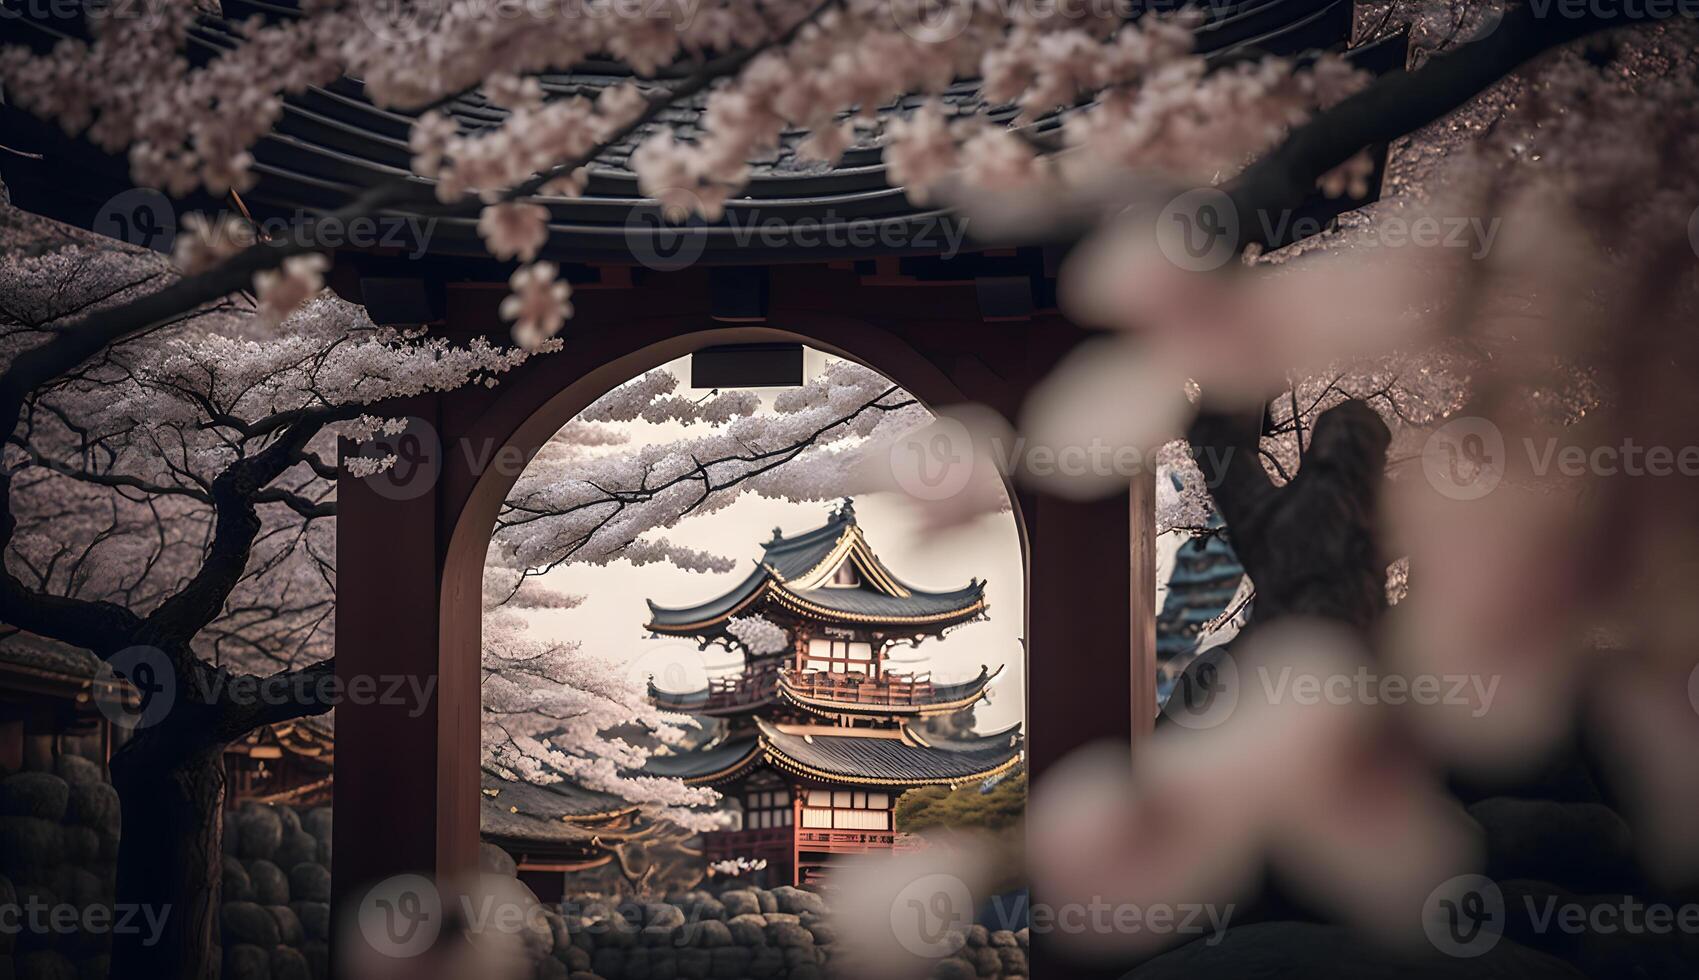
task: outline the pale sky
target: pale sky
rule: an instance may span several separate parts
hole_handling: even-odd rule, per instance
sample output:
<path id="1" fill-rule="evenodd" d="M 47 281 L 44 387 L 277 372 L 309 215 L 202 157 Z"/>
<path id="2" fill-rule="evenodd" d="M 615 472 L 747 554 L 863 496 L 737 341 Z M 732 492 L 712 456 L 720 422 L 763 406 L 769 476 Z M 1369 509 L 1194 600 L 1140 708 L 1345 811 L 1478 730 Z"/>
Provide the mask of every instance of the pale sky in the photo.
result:
<path id="1" fill-rule="evenodd" d="M 585 597 L 578 608 L 530 614 L 534 626 L 553 638 L 579 640 L 587 650 L 621 659 L 638 681 L 653 674 L 661 688 L 683 691 L 700 687 L 708 675 L 734 671 L 738 658 L 716 647 L 699 652 L 692 641 L 650 637 L 642 628 L 647 619 L 646 597 L 671 607 L 701 603 L 730 589 L 748 575 L 775 525 L 789 535 L 820 526 L 834 502 L 793 503 L 746 495 L 725 510 L 687 519 L 663 534 L 672 542 L 735 558 L 738 567 L 725 574 L 690 572 L 665 563 L 636 567 L 621 559 L 606 566 L 569 565 L 549 574 L 543 584 Z M 942 536 L 923 531 L 922 511 L 903 494 L 887 492 L 856 497 L 857 520 L 874 550 L 902 580 L 928 590 L 961 588 L 974 576 L 987 581 L 988 618 L 952 630 L 946 638 L 893 649 L 891 664 L 897 671 L 932 672 L 935 680 L 946 682 L 974 677 L 982 665 L 1006 667 L 975 714 L 979 731 L 994 731 L 1025 720 L 1025 697 L 1023 568 L 1016 522 L 1011 512 L 989 514 Z M 684 425 L 638 423 L 626 426 L 636 444 L 669 441 L 686 433 Z M 685 382 L 677 393 L 696 398 L 708 392 L 688 387 L 689 358 L 666 365 Z M 825 355 L 809 349 L 804 367 L 811 375 L 828 363 Z M 1165 541 L 1159 557 L 1159 581 L 1164 581 L 1173 548 Z M 769 397 L 780 389 L 756 389 Z"/>

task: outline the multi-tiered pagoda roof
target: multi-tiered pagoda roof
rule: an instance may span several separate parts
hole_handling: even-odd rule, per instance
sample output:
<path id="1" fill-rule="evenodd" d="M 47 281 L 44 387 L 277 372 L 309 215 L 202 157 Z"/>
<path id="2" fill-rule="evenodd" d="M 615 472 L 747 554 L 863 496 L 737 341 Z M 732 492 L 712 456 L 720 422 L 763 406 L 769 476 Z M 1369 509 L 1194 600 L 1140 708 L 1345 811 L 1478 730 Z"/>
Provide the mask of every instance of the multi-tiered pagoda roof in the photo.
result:
<path id="1" fill-rule="evenodd" d="M 846 502 L 820 527 L 788 538 L 776 531 L 748 576 L 731 590 L 706 602 L 684 607 L 664 607 L 650 601 L 651 620 L 646 627 L 657 634 L 681 636 L 718 636 L 732 617 L 749 614 L 764 606 L 773 606 L 826 623 L 922 627 L 935 633 L 978 617 L 985 611 L 984 584 L 976 579 L 956 590 L 935 592 L 908 585 L 887 569 L 870 547 L 857 524 L 852 503 Z M 846 565 L 853 569 L 855 585 L 838 584 L 833 580 Z"/>
<path id="2" fill-rule="evenodd" d="M 886 567 L 868 543 L 857 521 L 852 501 L 846 500 L 821 527 L 787 537 L 776 528 L 748 576 L 732 589 L 708 601 L 685 607 L 666 607 L 650 601 L 650 632 L 738 646 L 726 627 L 735 618 L 759 615 L 779 623 L 864 630 L 882 638 L 936 635 L 986 615 L 985 583 L 975 578 L 962 588 L 933 592 L 905 582 Z M 953 683 L 936 683 L 926 674 L 868 678 L 851 685 L 835 675 L 805 675 L 781 670 L 757 656 L 737 678 L 713 680 L 692 691 L 665 691 L 650 683 L 650 693 L 659 707 L 685 713 L 724 716 L 752 713 L 778 701 L 815 714 L 928 716 L 959 710 L 974 704 L 997 674 L 983 667 L 977 678 Z"/>
<path id="3" fill-rule="evenodd" d="M 819 881 L 834 854 L 896 848 L 895 800 L 904 790 L 928 786 L 958 786 L 998 776 L 1020 764 L 1023 745 L 1019 726 L 983 735 L 958 734 L 972 719 L 952 717 L 978 704 L 1000 672 L 984 667 L 971 679 L 941 683 L 926 674 L 892 672 L 887 655 L 894 644 L 915 644 L 986 615 L 985 584 L 975 576 L 966 586 L 941 592 L 922 589 L 899 578 L 873 551 L 856 520 L 853 502 L 846 499 L 819 528 L 788 536 L 776 529 L 748 575 L 732 589 L 705 602 L 679 608 L 651 603 L 649 629 L 655 634 L 689 637 L 745 654 L 742 672 L 688 692 L 650 690 L 658 706 L 714 719 L 725 734 L 692 750 L 661 750 L 649 758 L 645 772 L 717 789 L 738 816 L 736 829 L 704 835 L 707 859 L 760 858 L 772 873 L 800 884 Z M 778 650 L 750 651 L 730 628 L 735 619 L 759 617 L 782 630 L 786 640 Z"/>

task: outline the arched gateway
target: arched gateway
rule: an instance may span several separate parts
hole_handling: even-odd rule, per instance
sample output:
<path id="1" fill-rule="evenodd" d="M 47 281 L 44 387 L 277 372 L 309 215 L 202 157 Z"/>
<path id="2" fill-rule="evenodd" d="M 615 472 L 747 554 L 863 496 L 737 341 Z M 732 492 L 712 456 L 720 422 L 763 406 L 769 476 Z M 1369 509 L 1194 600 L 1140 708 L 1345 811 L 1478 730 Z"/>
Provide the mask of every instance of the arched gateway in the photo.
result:
<path id="1" fill-rule="evenodd" d="M 495 387 L 421 397 L 396 408 L 428 424 L 438 440 L 424 465 L 441 469 L 434 478 L 404 485 L 344 476 L 339 487 L 337 670 L 347 677 L 435 672 L 437 696 L 425 710 L 379 704 L 347 705 L 339 710 L 336 773 L 336 891 L 342 899 L 387 876 L 423 870 L 449 873 L 473 866 L 479 830 L 478 780 L 481 583 L 485 554 L 499 505 L 534 453 L 558 428 L 600 395 L 638 373 L 704 347 L 757 342 L 799 342 L 866 363 L 933 406 L 980 401 L 1013 419 L 1031 388 L 1085 333 L 1042 310 L 1018 321 L 988 322 L 974 281 L 940 282 L 819 265 L 774 269 L 763 324 L 728 325 L 712 318 L 717 270 L 698 268 L 649 277 L 627 288 L 579 289 L 563 352 L 533 359 Z M 1155 660 L 1152 482 L 1146 477 L 1111 499 L 1082 503 L 1017 491 L 1027 571 L 1028 758 L 1035 777 L 1072 748 L 1105 737 L 1127 744 L 1152 721 Z M 447 321 L 455 331 L 499 333 L 499 291 L 471 286 L 447 290 Z"/>

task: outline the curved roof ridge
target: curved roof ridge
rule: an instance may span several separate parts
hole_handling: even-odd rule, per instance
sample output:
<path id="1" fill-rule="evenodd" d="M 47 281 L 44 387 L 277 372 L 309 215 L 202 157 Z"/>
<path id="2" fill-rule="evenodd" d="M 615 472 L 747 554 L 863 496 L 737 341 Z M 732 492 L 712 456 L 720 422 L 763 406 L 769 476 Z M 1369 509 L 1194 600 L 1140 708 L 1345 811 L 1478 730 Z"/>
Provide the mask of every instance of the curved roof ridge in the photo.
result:
<path id="1" fill-rule="evenodd" d="M 1023 755 L 1020 739 L 992 739 L 956 750 L 931 747 L 906 737 L 894 738 L 857 737 L 847 728 L 840 734 L 817 730 L 804 734 L 788 734 L 761 719 L 757 719 L 760 740 L 768 763 L 795 776 L 826 782 L 899 788 L 929 785 L 955 785 L 991 777 L 1014 767 Z"/>

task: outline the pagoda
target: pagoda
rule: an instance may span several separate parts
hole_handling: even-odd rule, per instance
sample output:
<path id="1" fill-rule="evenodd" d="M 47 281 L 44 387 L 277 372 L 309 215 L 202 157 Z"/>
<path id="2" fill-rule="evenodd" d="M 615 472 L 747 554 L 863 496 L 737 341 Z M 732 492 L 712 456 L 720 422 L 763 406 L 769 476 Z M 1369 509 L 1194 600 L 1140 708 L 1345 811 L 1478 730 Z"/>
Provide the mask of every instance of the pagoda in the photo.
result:
<path id="1" fill-rule="evenodd" d="M 716 788 L 730 804 L 735 827 L 704 835 L 704 857 L 710 862 L 739 859 L 764 862 L 766 884 L 818 882 L 833 855 L 894 849 L 898 845 L 892 816 L 897 797 L 907 789 L 932 785 L 958 786 L 996 776 L 1019 764 L 1023 748 L 1019 725 L 989 735 L 943 735 L 929 721 L 979 703 L 996 674 L 983 667 L 973 680 L 940 684 L 928 673 L 901 673 L 888 669 L 888 654 L 899 644 L 915 645 L 986 616 L 985 584 L 977 579 L 954 591 L 932 592 L 907 584 L 892 573 L 869 547 L 847 497 L 822 526 L 787 538 L 776 528 L 751 573 L 729 592 L 695 606 L 666 608 L 651 601 L 648 628 L 655 635 L 695 638 L 704 650 L 713 644 L 742 655 L 742 670 L 693 691 L 663 691 L 650 680 L 650 698 L 663 709 L 720 720 L 724 735 L 691 751 L 652 756 L 645 771 Z M 734 618 L 758 616 L 784 629 L 788 643 L 776 652 L 754 653 L 727 628 Z"/>

